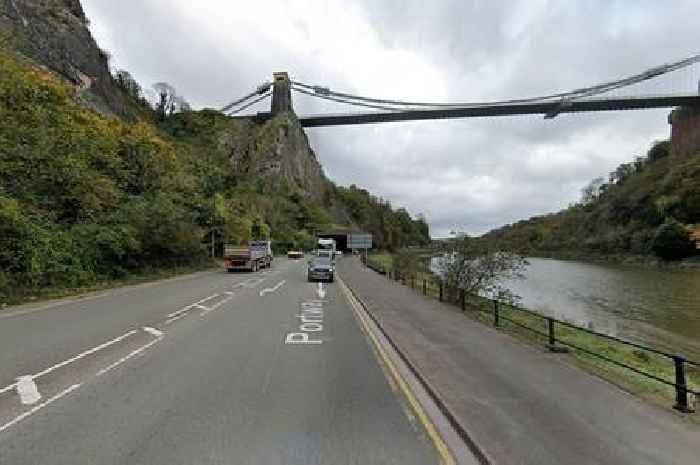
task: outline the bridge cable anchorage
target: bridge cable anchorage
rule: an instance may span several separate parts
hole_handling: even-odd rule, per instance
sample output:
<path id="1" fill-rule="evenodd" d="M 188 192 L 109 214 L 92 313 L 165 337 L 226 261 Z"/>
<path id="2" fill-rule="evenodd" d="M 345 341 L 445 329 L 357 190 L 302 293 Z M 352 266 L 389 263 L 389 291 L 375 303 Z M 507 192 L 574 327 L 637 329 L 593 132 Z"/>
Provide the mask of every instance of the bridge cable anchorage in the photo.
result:
<path id="1" fill-rule="evenodd" d="M 234 115 L 256 104 L 265 99 L 270 97 L 272 95 L 272 91 L 270 90 L 263 94 L 259 97 L 255 99 L 235 110 L 231 111 L 230 110 L 227 114 L 230 116 Z"/>
<path id="2" fill-rule="evenodd" d="M 223 107 L 218 111 L 225 113 L 237 106 L 256 96 L 257 95 L 261 95 L 270 90 L 272 84 L 269 82 L 264 82 L 256 88 L 256 90 L 234 101 Z"/>
<path id="3" fill-rule="evenodd" d="M 667 73 L 681 69 L 696 63 L 700 62 L 700 54 L 674 62 L 650 68 L 640 73 L 620 79 L 606 82 L 591 86 L 575 89 L 571 91 L 551 94 L 541 96 L 488 102 L 458 102 L 454 103 L 438 102 L 416 102 L 375 98 L 334 91 L 327 87 L 309 84 L 297 81 L 290 81 L 296 86 L 295 90 L 300 91 L 299 87 L 305 88 L 309 94 L 313 94 L 317 97 L 334 97 L 375 104 L 389 105 L 407 107 L 431 107 L 435 108 L 444 107 L 476 107 L 535 102 L 545 102 L 551 100 L 569 101 L 573 99 L 592 96 L 652 79 Z"/>

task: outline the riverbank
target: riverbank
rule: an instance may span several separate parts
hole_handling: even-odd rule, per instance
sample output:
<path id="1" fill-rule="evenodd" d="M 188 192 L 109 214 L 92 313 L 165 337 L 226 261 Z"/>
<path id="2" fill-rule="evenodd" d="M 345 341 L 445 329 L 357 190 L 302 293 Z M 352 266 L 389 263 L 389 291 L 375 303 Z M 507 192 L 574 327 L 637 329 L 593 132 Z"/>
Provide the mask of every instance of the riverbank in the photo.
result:
<path id="1" fill-rule="evenodd" d="M 525 255 L 529 257 L 586 262 L 601 264 L 623 265 L 636 266 L 641 268 L 662 269 L 700 269 L 700 255 L 677 261 L 666 261 L 654 256 L 648 255 L 618 254 L 597 254 L 585 253 L 574 251 L 531 251 Z"/>

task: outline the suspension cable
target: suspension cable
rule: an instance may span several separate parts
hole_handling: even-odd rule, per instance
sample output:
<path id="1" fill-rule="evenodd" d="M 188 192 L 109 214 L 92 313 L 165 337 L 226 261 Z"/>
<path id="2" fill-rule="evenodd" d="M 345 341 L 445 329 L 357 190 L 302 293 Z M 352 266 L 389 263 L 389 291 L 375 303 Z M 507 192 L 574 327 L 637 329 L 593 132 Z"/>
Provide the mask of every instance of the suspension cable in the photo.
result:
<path id="1" fill-rule="evenodd" d="M 259 97 L 246 104 L 235 110 L 229 112 L 228 115 L 231 116 L 236 114 L 252 106 L 269 97 L 272 93 L 271 91 L 267 91 Z"/>
<path id="2" fill-rule="evenodd" d="M 237 100 L 232 102 L 225 106 L 220 109 L 221 113 L 226 113 L 234 107 L 252 98 L 256 95 L 262 95 L 270 89 L 271 83 L 265 82 L 256 88 L 256 90 L 242 97 Z"/>
<path id="3" fill-rule="evenodd" d="M 394 107 L 392 107 L 363 103 L 347 99 L 320 94 L 315 93 L 293 85 L 292 88 L 294 91 L 302 93 L 313 97 L 322 99 L 341 103 L 345 103 L 356 106 L 377 109 L 387 110 L 396 112 L 401 110 Z"/>
<path id="4" fill-rule="evenodd" d="M 535 97 L 487 102 L 463 102 L 455 103 L 433 102 L 416 102 L 374 98 L 339 92 L 333 91 L 326 87 L 296 81 L 291 82 L 296 85 L 311 91 L 318 96 L 328 97 L 332 96 L 375 104 L 379 104 L 409 107 L 472 107 L 534 102 L 556 99 L 568 100 L 595 95 L 619 88 L 635 84 L 652 79 L 664 74 L 684 68 L 700 61 L 700 54 L 679 61 L 651 68 L 637 74 L 621 79 L 607 82 L 566 92 L 551 94 Z"/>

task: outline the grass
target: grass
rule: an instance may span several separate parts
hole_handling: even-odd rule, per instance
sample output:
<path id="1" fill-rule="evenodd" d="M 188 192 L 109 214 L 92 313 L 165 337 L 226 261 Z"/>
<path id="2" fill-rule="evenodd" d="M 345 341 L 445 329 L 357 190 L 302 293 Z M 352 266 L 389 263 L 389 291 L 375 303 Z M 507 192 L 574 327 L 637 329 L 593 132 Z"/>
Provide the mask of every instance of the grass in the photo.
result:
<path id="1" fill-rule="evenodd" d="M 78 287 L 59 287 L 43 288 L 32 293 L 13 295 L 0 302 L 0 312 L 4 310 L 11 310 L 11 306 L 21 304 L 81 295 L 102 290 L 150 282 L 213 268 L 219 266 L 219 263 L 208 260 L 197 264 L 172 266 L 165 268 L 147 268 L 119 279 L 109 279 L 101 280 L 90 285 Z"/>
<path id="2" fill-rule="evenodd" d="M 665 356 L 631 346 L 560 324 L 554 322 L 556 346 L 565 346 L 569 344 L 601 355 L 673 383 L 675 379 L 675 368 L 672 360 Z M 666 408 L 675 403 L 675 388 L 606 361 L 568 345 L 570 351 L 568 355 L 561 355 L 574 364 L 633 394 Z M 547 319 L 504 304 L 499 304 L 499 330 L 506 332 L 525 343 L 544 348 L 547 341 Z M 493 304 L 491 300 L 476 296 L 465 296 L 465 315 L 489 326 L 494 326 Z M 415 278 L 404 281 L 407 286 L 412 287 L 418 292 L 423 293 L 424 283 L 426 295 L 437 299 L 439 295 L 439 284 L 432 273 L 420 272 Z M 700 392 L 700 368 L 686 363 L 686 382 L 689 389 Z M 443 289 L 443 299 L 459 308 L 461 304 L 459 292 Z M 693 422 L 700 423 L 700 415 L 687 415 Z M 700 406 L 700 395 L 695 402 L 696 411 Z M 693 395 L 689 393 L 689 403 L 693 406 Z M 389 261 L 384 258 L 373 263 L 385 263 Z"/>

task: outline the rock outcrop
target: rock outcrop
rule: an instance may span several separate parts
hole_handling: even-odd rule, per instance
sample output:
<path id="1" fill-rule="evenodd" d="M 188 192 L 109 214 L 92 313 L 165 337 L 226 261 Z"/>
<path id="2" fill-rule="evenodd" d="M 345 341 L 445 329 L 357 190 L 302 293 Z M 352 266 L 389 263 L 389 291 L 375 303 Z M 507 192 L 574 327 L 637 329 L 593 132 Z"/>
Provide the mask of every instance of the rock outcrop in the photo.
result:
<path id="1" fill-rule="evenodd" d="M 240 178 L 257 178 L 273 187 L 285 183 L 296 188 L 319 201 L 324 200 L 329 189 L 329 183 L 315 154 L 309 145 L 308 138 L 293 112 L 284 112 L 264 123 L 256 123 L 251 120 L 236 120 L 232 125 L 232 129 L 223 134 L 221 143 L 228 154 L 234 175 Z"/>
<path id="2" fill-rule="evenodd" d="M 115 85 L 109 69 L 109 58 L 107 53 L 99 48 L 92 36 L 88 27 L 88 21 L 79 0 L 0 0 L 0 41 L 41 65 L 55 72 L 76 86 L 78 97 L 87 105 L 103 113 L 115 115 L 127 119 L 134 119 L 136 115 L 133 105 Z"/>

